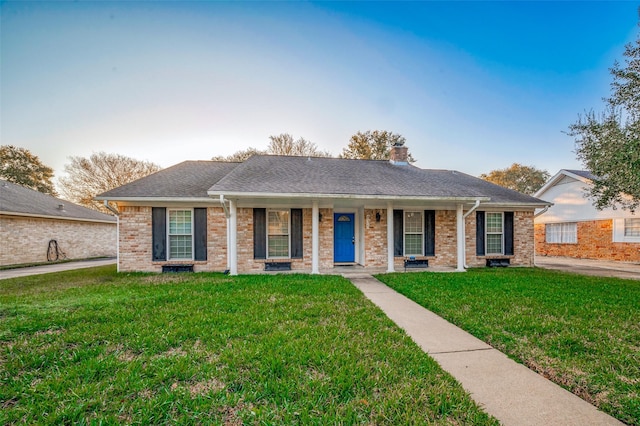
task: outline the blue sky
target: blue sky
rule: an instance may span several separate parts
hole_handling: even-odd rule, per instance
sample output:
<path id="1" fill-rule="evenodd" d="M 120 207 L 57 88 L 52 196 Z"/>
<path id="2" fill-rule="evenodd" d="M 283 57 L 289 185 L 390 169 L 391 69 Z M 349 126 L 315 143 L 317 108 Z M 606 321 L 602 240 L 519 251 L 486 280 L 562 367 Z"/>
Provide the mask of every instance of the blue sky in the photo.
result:
<path id="1" fill-rule="evenodd" d="M 574 140 L 562 132 L 586 110 L 601 110 L 611 82 L 608 69 L 623 56 L 624 45 L 637 37 L 638 2 L 310 2 L 78 2 L 2 2 L 0 20 L 0 142 L 27 148 L 61 176 L 70 156 L 86 156 L 99 151 L 117 153 L 168 166 L 187 159 L 203 160 L 249 147 L 266 148 L 269 135 L 288 133 L 305 138 L 337 156 L 356 131 L 389 130 L 404 135 L 419 167 L 453 169 L 476 175 L 519 162 L 556 173 L 560 168 L 582 168 L 574 153 Z"/>

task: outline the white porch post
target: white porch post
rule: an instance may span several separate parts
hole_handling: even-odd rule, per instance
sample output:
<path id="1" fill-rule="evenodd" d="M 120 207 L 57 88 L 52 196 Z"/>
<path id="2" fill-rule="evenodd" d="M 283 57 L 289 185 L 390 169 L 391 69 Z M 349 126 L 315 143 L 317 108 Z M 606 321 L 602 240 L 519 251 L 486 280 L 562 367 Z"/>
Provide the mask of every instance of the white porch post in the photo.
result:
<path id="1" fill-rule="evenodd" d="M 229 211 L 230 215 L 229 220 L 229 264 L 229 269 L 230 275 L 238 275 L 237 264 L 237 215 L 236 200 L 229 200 Z"/>
<path id="2" fill-rule="evenodd" d="M 457 271 L 464 271 L 465 259 L 465 230 L 463 212 L 463 205 L 458 203 L 456 213 L 457 235 Z"/>
<path id="3" fill-rule="evenodd" d="M 393 207 L 391 202 L 387 202 L 387 243 L 388 265 L 387 272 L 394 272 L 394 246 L 393 223 Z"/>
<path id="4" fill-rule="evenodd" d="M 317 201 L 313 201 L 312 204 L 312 274 L 319 274 L 319 210 Z"/>

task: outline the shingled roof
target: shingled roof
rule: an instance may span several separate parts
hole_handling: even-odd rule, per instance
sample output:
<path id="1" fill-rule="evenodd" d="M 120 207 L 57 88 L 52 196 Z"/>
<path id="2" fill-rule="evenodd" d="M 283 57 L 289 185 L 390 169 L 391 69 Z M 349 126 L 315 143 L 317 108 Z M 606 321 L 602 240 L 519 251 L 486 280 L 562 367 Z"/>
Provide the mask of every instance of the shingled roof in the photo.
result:
<path id="1" fill-rule="evenodd" d="M 424 169 L 409 165 L 396 165 L 384 160 L 362 160 L 312 157 L 270 156 L 254 156 L 238 166 L 209 188 L 209 194 L 284 194 L 345 195 L 405 197 L 444 198 L 473 198 L 488 197 L 492 203 L 537 204 L 545 203 L 540 200 L 457 171 Z"/>
<path id="2" fill-rule="evenodd" d="M 236 168 L 241 163 L 209 161 L 186 161 L 127 184 L 98 195 L 96 200 L 113 199 L 142 198 L 209 198 L 207 191 L 210 187 Z"/>
<path id="3" fill-rule="evenodd" d="M 102 213 L 25 187 L 4 180 L 0 180 L 0 214 L 56 218 L 71 220 L 91 221 L 102 222 L 117 222 L 114 216 Z"/>
<path id="4" fill-rule="evenodd" d="M 474 199 L 483 198 L 483 204 L 547 205 L 544 201 L 491 183 L 457 171 L 424 169 L 409 165 L 395 165 L 385 160 L 361 160 L 330 158 L 256 155 L 241 163 L 206 161 L 187 161 L 99 195 L 96 199 L 120 200 L 135 199 L 179 199 L 215 197 L 220 194 L 242 196 L 256 195 L 271 196 L 285 195 L 293 197 L 318 196 L 329 196 L 400 197 L 435 199 L 448 199 L 457 198 Z"/>

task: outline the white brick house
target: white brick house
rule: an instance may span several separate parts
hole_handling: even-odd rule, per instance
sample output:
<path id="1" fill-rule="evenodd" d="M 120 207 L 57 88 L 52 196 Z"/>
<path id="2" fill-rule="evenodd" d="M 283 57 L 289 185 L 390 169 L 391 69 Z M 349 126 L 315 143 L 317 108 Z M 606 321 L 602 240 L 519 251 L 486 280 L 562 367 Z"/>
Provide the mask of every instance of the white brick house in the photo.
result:
<path id="1" fill-rule="evenodd" d="M 187 161 L 100 195 L 96 199 L 116 204 L 119 212 L 119 271 L 159 271 L 183 265 L 196 271 L 228 271 L 232 274 L 283 268 L 314 273 L 331 269 L 338 265 L 356 265 L 393 271 L 409 266 L 447 266 L 462 270 L 468 266 L 484 266 L 489 262 L 499 261 L 515 265 L 532 266 L 534 255 L 533 211 L 550 204 L 456 171 L 420 169 L 407 163 L 406 146 L 393 147 L 391 161 L 271 156 L 255 156 L 240 164 L 209 161 Z"/>

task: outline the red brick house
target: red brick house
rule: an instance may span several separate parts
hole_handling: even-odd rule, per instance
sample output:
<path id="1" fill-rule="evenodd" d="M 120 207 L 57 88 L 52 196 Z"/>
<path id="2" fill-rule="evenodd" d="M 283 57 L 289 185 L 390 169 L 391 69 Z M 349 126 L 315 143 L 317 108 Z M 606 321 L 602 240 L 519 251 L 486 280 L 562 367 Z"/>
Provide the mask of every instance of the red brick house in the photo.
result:
<path id="1" fill-rule="evenodd" d="M 485 266 L 489 262 L 499 262 L 532 267 L 534 255 L 533 212 L 550 204 L 456 171 L 420 169 L 407 163 L 407 147 L 393 147 L 391 161 L 271 156 L 254 156 L 241 164 L 209 161 L 187 161 L 103 194 L 95 198 L 116 205 L 119 213 L 119 271 L 160 271 L 183 266 L 199 271 L 228 271 L 232 274 L 284 269 L 315 273 L 330 271 L 337 265 L 355 265 L 392 271 L 410 267 L 445 266 L 462 270 L 468 266 Z"/>
<path id="2" fill-rule="evenodd" d="M 560 256 L 578 258 L 636 262 L 640 262 L 640 214 L 625 210 L 608 208 L 601 210 L 595 208 L 592 200 L 585 194 L 595 178 L 589 171 L 563 169 L 550 179 L 534 196 L 552 202 L 553 206 L 535 218 L 536 256 Z"/>

